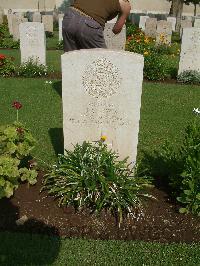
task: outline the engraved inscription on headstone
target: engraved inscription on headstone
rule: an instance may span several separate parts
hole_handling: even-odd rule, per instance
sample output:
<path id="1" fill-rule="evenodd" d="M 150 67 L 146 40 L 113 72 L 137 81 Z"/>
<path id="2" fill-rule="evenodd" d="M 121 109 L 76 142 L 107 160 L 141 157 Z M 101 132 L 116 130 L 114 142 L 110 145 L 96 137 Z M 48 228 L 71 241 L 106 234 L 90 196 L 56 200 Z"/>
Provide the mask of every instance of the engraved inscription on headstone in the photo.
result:
<path id="1" fill-rule="evenodd" d="M 85 140 L 90 141 L 96 141 L 100 139 L 102 132 L 107 136 L 107 144 L 120 154 L 120 159 L 129 156 L 132 162 L 136 160 L 139 125 L 143 72 L 143 65 L 144 63 L 143 56 L 127 52 L 115 51 L 104 49 L 89 49 L 77 51 L 69 52 L 62 55 L 62 83 L 63 115 L 64 143 L 66 149 L 72 149 L 72 144 L 81 143 Z"/>
<path id="2" fill-rule="evenodd" d="M 20 42 L 21 58 L 21 62 L 23 63 L 31 59 L 38 62 L 39 63 L 45 65 L 46 63 L 46 45 L 44 29 L 44 25 L 42 23 L 36 22 L 26 22 L 28 23 L 24 23 L 20 24 Z"/>
<path id="3" fill-rule="evenodd" d="M 172 29 L 172 25 L 171 22 L 165 21 L 166 20 L 161 20 L 157 22 L 156 40 L 156 43 L 161 44 L 171 44 Z"/>
<path id="4" fill-rule="evenodd" d="M 155 18 L 147 18 L 145 26 L 145 35 L 149 37 L 155 38 L 156 36 L 156 35 L 157 19 Z"/>
<path id="5" fill-rule="evenodd" d="M 183 34 L 182 39 L 181 50 L 179 66 L 179 70 L 178 72 L 179 74 L 187 70 L 195 70 L 200 72 L 200 60 L 197 59 L 200 58 L 200 28 L 186 28 L 184 29 L 183 30 Z"/>

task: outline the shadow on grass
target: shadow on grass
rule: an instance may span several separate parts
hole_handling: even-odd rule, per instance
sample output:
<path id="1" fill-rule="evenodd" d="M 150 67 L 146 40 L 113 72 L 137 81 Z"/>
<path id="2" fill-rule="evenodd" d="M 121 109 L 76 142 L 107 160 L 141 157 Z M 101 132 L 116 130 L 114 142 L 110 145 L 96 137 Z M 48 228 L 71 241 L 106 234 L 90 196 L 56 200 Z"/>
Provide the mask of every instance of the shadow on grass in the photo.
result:
<path id="1" fill-rule="evenodd" d="M 62 81 L 60 80 L 53 83 L 53 89 L 58 93 L 61 98 L 62 98 Z"/>
<path id="2" fill-rule="evenodd" d="M 174 156 L 169 156 L 165 155 L 161 152 L 154 151 L 154 152 L 143 151 L 142 156 L 142 157 L 139 162 L 138 167 L 138 175 L 141 176 L 148 176 L 153 177 L 153 182 L 156 187 L 166 192 L 169 196 L 174 197 L 173 189 L 170 183 L 175 182 L 181 182 L 180 177 L 181 171 L 182 173 L 182 168 L 183 162 L 179 159 Z"/>
<path id="3" fill-rule="evenodd" d="M 19 213 L 19 209 L 8 199 L 0 199 L 0 210 L 1 208 L 0 217 L 0 265 L 47 265 L 51 264 L 55 261 L 58 256 L 60 249 L 60 239 L 54 236 L 59 234 L 58 233 L 56 228 L 48 225 L 41 221 L 34 219 L 28 219 L 24 224 L 16 226 L 16 222 L 20 217 Z"/>
<path id="4" fill-rule="evenodd" d="M 65 153 L 64 152 L 64 143 L 63 128 L 50 128 L 49 131 L 50 138 L 56 155 L 61 154 Z"/>

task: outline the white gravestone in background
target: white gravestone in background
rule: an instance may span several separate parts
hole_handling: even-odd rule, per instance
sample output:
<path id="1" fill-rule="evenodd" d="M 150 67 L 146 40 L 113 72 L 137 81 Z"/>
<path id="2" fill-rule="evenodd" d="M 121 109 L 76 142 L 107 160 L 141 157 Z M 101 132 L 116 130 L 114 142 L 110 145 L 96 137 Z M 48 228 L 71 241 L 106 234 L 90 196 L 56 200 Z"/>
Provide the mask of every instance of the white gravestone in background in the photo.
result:
<path id="1" fill-rule="evenodd" d="M 43 15 L 42 18 L 42 23 L 44 24 L 44 28 L 46 32 L 53 32 L 53 16 L 51 15 Z"/>
<path id="2" fill-rule="evenodd" d="M 166 20 L 161 20 L 157 22 L 156 40 L 156 43 L 159 44 L 169 44 L 167 45 L 171 44 L 172 29 L 172 25 L 171 22 L 165 21 Z"/>
<path id="3" fill-rule="evenodd" d="M 195 18 L 194 25 L 194 27 L 199 28 L 200 28 L 200 18 Z"/>
<path id="4" fill-rule="evenodd" d="M 76 51 L 68 52 L 62 55 L 62 88 L 64 144 L 65 149 L 73 149 L 73 144 L 80 143 L 84 141 L 99 141 L 102 135 L 108 136 L 106 142 L 108 146 L 119 153 L 121 159 L 129 156 L 132 163 L 136 161 L 138 138 L 141 100 L 144 62 L 143 56 L 129 52 L 118 51 L 103 49 L 88 49 Z"/>
<path id="5" fill-rule="evenodd" d="M 41 12 L 34 12 L 33 17 L 33 22 L 40 22 L 41 24 L 41 19 L 42 17 L 40 13 Z"/>
<path id="6" fill-rule="evenodd" d="M 149 16 L 140 16 L 139 27 L 140 28 L 144 31 L 145 29 L 145 24 L 148 17 L 149 19 Z"/>
<path id="7" fill-rule="evenodd" d="M 167 21 L 171 22 L 172 24 L 172 31 L 175 31 L 176 23 L 176 17 L 167 17 Z"/>
<path id="8" fill-rule="evenodd" d="M 26 18 L 24 18 L 20 16 L 16 15 L 14 15 L 12 19 L 12 25 L 13 35 L 13 39 L 16 41 L 20 39 L 19 29 L 19 25 L 22 23 L 26 22 L 29 20 Z"/>
<path id="9" fill-rule="evenodd" d="M 180 36 L 181 35 L 182 36 L 183 29 L 188 28 L 192 28 L 192 22 L 189 20 L 181 20 Z"/>
<path id="10" fill-rule="evenodd" d="M 0 11 L 0 24 L 3 24 L 3 21 L 4 13 Z"/>
<path id="11" fill-rule="evenodd" d="M 114 28 L 115 23 L 113 23 L 109 22 L 105 24 L 104 33 L 104 37 L 106 45 L 108 49 L 121 50 L 125 50 L 126 38 L 126 26 L 123 27 L 121 32 L 119 34 L 115 34 L 112 32 L 113 26 Z"/>
<path id="12" fill-rule="evenodd" d="M 62 26 L 63 18 L 61 17 L 59 17 L 59 41 L 63 40 L 62 31 Z"/>
<path id="13" fill-rule="evenodd" d="M 41 64 L 45 65 L 46 63 L 46 39 L 44 30 L 44 26 L 42 23 L 36 22 L 26 22 L 28 23 L 24 23 L 20 24 L 20 41 L 21 59 L 21 63 L 27 62 L 30 58 L 31 58 Z"/>
<path id="14" fill-rule="evenodd" d="M 181 50 L 178 75 L 179 74 L 186 70 L 195 70 L 200 72 L 200 59 L 199 61 L 200 55 L 200 28 L 184 28 L 183 31 L 182 39 Z"/>
<path id="15" fill-rule="evenodd" d="M 145 26 L 145 35 L 149 37 L 155 38 L 156 36 L 157 20 L 156 18 L 147 18 Z"/>
<path id="16" fill-rule="evenodd" d="M 13 35 L 13 31 L 12 24 L 13 14 L 9 14 L 7 15 L 8 27 L 10 35 Z"/>

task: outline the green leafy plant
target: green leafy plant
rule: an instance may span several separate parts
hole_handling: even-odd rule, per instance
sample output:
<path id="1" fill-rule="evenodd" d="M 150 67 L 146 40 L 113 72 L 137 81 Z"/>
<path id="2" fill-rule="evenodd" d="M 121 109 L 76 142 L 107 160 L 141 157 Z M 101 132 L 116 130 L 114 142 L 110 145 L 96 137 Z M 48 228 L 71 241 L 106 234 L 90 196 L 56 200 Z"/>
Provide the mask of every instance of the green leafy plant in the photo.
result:
<path id="1" fill-rule="evenodd" d="M 0 129 L 0 199 L 4 197 L 8 198 L 13 195 L 14 191 L 19 187 L 20 182 L 25 181 L 32 185 L 37 182 L 37 174 L 36 170 L 32 169 L 32 162 L 30 165 L 30 154 L 36 142 L 29 130 L 24 127 L 23 124 L 17 121 L 10 125 L 1 126 Z M 17 120 L 18 118 L 18 110 L 22 108 L 22 104 L 16 101 L 14 101 L 12 106 L 17 110 Z"/>
<path id="2" fill-rule="evenodd" d="M 199 72 L 195 70 L 187 70 L 185 71 L 184 71 L 178 75 L 177 80 L 177 81 L 181 83 L 192 84 L 200 84 L 200 72 Z"/>
<path id="3" fill-rule="evenodd" d="M 200 216 L 200 124 L 196 121 L 191 124 L 186 128 L 186 132 L 184 142 L 181 151 L 181 153 L 184 158 L 184 164 L 182 172 L 180 176 L 181 182 L 181 187 L 180 185 L 181 192 L 179 197 L 177 197 L 177 200 L 182 203 L 186 207 L 180 208 L 180 213 L 188 213 L 190 212 L 199 216 Z M 174 185 L 173 181 L 171 185 Z"/>
<path id="4" fill-rule="evenodd" d="M 144 77 L 149 80 L 164 80 L 169 74 L 168 68 L 166 63 L 166 59 L 165 59 L 161 56 L 160 55 L 160 51 L 161 49 L 164 54 L 164 50 L 169 49 L 167 45 L 163 45 L 157 46 L 154 39 L 150 37 L 146 36 L 142 30 L 133 25 L 129 26 L 128 25 L 127 34 L 126 50 L 127 50 L 131 52 L 138 53 L 144 55 Z"/>
<path id="5" fill-rule="evenodd" d="M 6 55 L 0 54 L 0 76 L 5 77 L 11 76 L 13 75 L 15 71 L 15 67 L 13 62 L 13 58 L 5 56 Z"/>
<path id="6" fill-rule="evenodd" d="M 169 74 L 168 67 L 166 63 L 166 60 L 162 57 L 156 52 L 152 51 L 150 51 L 145 54 L 144 55 L 144 77 L 148 79 L 149 80 L 153 80 L 157 81 L 160 80 L 164 80 Z"/>
<path id="7" fill-rule="evenodd" d="M 29 77 L 38 77 L 47 76 L 52 70 L 52 69 L 42 64 L 38 63 L 38 61 L 33 59 L 34 58 L 30 58 L 27 62 L 23 63 L 18 69 L 17 74 L 19 76 L 31 78 Z"/>
<path id="8" fill-rule="evenodd" d="M 56 48 L 59 50 L 63 50 L 63 40 L 62 40 L 58 42 Z"/>
<path id="9" fill-rule="evenodd" d="M 0 25 L 0 48 L 9 48 L 18 49 L 20 45 L 19 41 L 14 41 L 12 37 L 9 32 L 8 27 L 8 25 L 4 23 Z"/>
<path id="10" fill-rule="evenodd" d="M 19 49 L 20 45 L 20 42 L 18 41 L 16 41 L 11 38 L 7 38 L 3 39 L 0 43 L 0 47 L 2 48 L 6 48 Z"/>
<path id="11" fill-rule="evenodd" d="M 54 34 L 53 32 L 45 31 L 46 37 L 47 38 L 53 38 Z"/>
<path id="12" fill-rule="evenodd" d="M 48 190 L 49 194 L 54 196 L 59 199 L 59 205 L 72 205 L 78 209 L 84 207 L 90 208 L 98 213 L 104 209 L 109 209 L 117 218 L 120 225 L 124 215 L 134 215 L 134 210 L 140 210 L 142 205 L 141 200 L 141 196 L 149 196 L 142 191 L 149 183 L 147 180 L 135 177 L 133 170 L 127 162 L 127 158 L 122 161 L 118 160 L 118 155 L 107 148 L 107 145 L 102 142 L 104 141 L 99 141 L 93 144 L 89 142 L 83 142 L 83 145 L 76 144 L 73 151 L 66 150 L 66 155 L 59 155 L 58 164 L 45 176 L 43 189 Z"/>
<path id="13" fill-rule="evenodd" d="M 148 175 L 158 176 L 164 178 L 165 183 L 165 187 L 168 187 L 171 191 L 172 195 L 183 205 L 179 211 L 182 213 L 188 213 L 190 212 L 196 215 L 200 216 L 200 124 L 198 120 L 196 120 L 189 124 L 186 128 L 183 142 L 180 146 L 175 148 L 171 143 L 167 142 L 160 150 L 156 152 L 151 156 L 144 156 L 144 157 L 140 164 L 140 171 Z M 198 108 L 193 110 L 195 113 L 200 114 L 200 110 Z"/>

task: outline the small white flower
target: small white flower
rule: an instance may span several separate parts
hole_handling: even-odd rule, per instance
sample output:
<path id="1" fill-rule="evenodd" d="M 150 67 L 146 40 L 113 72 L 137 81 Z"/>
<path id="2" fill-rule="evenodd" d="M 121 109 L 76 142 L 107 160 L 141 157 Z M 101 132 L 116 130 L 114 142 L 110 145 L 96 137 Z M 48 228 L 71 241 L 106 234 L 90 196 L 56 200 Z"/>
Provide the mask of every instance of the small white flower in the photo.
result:
<path id="1" fill-rule="evenodd" d="M 48 81 L 45 81 L 46 84 L 48 84 Z"/>
<path id="2" fill-rule="evenodd" d="M 194 108 L 193 111 L 195 114 L 200 114 L 200 109 L 198 108 Z"/>
<path id="3" fill-rule="evenodd" d="M 52 84 L 52 81 L 49 81 L 49 84 Z"/>

